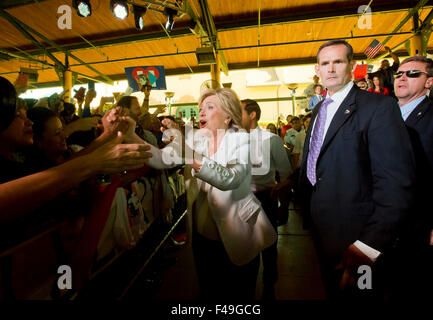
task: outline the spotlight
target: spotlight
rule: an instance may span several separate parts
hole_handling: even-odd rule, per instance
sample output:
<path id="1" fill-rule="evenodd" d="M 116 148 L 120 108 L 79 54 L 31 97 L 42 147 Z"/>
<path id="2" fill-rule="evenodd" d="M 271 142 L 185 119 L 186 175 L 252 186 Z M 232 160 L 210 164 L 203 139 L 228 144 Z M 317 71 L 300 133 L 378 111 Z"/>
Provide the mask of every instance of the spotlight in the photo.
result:
<path id="1" fill-rule="evenodd" d="M 111 0 L 110 3 L 110 7 L 115 17 L 122 20 L 128 17 L 129 11 L 128 13 L 128 8 L 127 1 L 123 0 Z"/>
<path id="2" fill-rule="evenodd" d="M 77 14 L 82 17 L 86 17 L 90 16 L 92 12 L 91 9 L 90 0 L 73 0 L 73 7 L 77 10 Z"/>
<path id="3" fill-rule="evenodd" d="M 144 26 L 144 20 L 143 16 L 144 16 L 147 10 L 147 8 L 134 5 L 133 4 L 134 17 L 136 29 L 143 30 Z"/>
<path id="4" fill-rule="evenodd" d="M 167 22 L 165 26 L 167 31 L 169 32 L 172 30 L 174 23 L 174 15 L 177 15 L 177 11 L 173 9 L 165 7 L 164 10 L 164 15 L 168 16 L 167 17 Z"/>

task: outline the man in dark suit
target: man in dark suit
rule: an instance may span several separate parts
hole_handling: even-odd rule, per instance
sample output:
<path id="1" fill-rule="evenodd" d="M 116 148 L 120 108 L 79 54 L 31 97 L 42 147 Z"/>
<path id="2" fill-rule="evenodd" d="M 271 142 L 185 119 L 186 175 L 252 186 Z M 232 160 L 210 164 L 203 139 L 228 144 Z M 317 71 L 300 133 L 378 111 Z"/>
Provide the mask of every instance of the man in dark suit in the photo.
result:
<path id="1" fill-rule="evenodd" d="M 432 262 L 433 248 L 433 206 L 431 200 L 433 193 L 433 104 L 427 96 L 427 90 L 433 86 L 433 60 L 420 56 L 414 56 L 404 60 L 399 67 L 395 77 L 395 94 L 399 101 L 400 110 L 410 136 L 415 156 L 416 166 L 415 203 L 407 227 L 399 240 L 397 263 L 401 265 L 396 271 L 401 277 L 403 273 L 410 275 L 405 283 L 399 283 L 393 290 L 398 297 L 407 296 L 408 292 L 413 298 L 415 294 L 422 298 L 426 291 L 432 297 L 431 291 L 433 266 Z"/>
<path id="2" fill-rule="evenodd" d="M 408 214 L 412 201 L 414 177 L 414 158 L 408 134 L 395 100 L 383 95 L 376 95 L 360 90 L 351 80 L 351 74 L 354 70 L 353 49 L 346 41 L 334 40 L 321 45 L 317 55 L 316 74 L 320 77 L 328 92 L 327 98 L 314 109 L 304 146 L 300 177 L 300 183 L 312 224 L 313 232 L 323 278 L 328 298 L 337 298 L 363 296 L 371 296 L 375 288 L 375 262 L 381 254 L 393 245 L 396 240 L 402 221 Z M 361 274 L 370 278 L 372 270 L 373 286 L 367 281 L 367 290 L 360 290 L 366 287 L 360 285 Z M 357 269 L 361 265 L 373 266 L 371 269 Z"/>
<path id="3" fill-rule="evenodd" d="M 316 93 L 309 98 L 308 106 L 309 110 L 313 110 L 316 105 L 321 101 L 325 99 L 324 98 L 321 94 L 322 90 L 322 86 L 318 84 L 316 84 L 314 88 L 314 92 Z"/>

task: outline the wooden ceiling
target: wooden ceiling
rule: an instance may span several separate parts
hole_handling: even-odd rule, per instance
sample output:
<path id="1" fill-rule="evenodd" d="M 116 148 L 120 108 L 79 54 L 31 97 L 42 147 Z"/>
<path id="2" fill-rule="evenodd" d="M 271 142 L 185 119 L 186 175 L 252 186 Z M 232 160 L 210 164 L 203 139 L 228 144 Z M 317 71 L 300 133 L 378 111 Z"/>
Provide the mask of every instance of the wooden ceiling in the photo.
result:
<path id="1" fill-rule="evenodd" d="M 103 80 L 102 74 L 113 80 L 125 79 L 124 67 L 144 65 L 164 65 L 167 75 L 209 71 L 210 66 L 199 66 L 194 52 L 206 38 L 191 32 L 195 19 L 188 14 L 176 18 L 173 30 L 167 34 L 164 28 L 166 17 L 160 12 L 148 10 L 145 16 L 144 30 L 140 31 L 135 28 L 134 16 L 131 12 L 125 20 L 116 19 L 110 11 L 110 0 L 91 0 L 93 14 L 87 18 L 81 18 L 72 9 L 72 29 L 60 30 L 57 25 L 59 6 L 73 3 L 68 0 L 5 0 L 0 3 L 0 21 L 2 28 L 0 42 L 0 74 L 14 81 L 21 67 L 31 67 L 39 70 L 38 87 L 59 85 L 58 75 L 52 66 L 53 60 L 10 22 L 11 17 L 20 21 L 34 31 L 54 42 L 50 43 L 34 36 L 60 62 L 65 63 L 65 51 L 72 55 L 68 59 L 71 70 L 78 73 L 78 81 L 85 82 L 87 77 Z M 411 16 L 401 27 L 397 28 L 412 8 L 418 5 L 421 1 L 373 0 L 371 4 L 372 22 L 370 29 L 358 29 L 358 7 L 366 4 L 366 0 L 257 0 L 253 1 L 239 0 L 184 0 L 203 27 L 204 32 L 212 35 L 212 29 L 206 22 L 206 11 L 210 12 L 215 28 L 219 51 L 224 57 L 229 70 L 248 68 L 291 65 L 313 63 L 318 47 L 328 39 L 345 38 L 353 46 L 357 59 L 365 59 L 363 52 L 374 38 L 383 41 L 392 34 L 386 45 L 392 48 L 397 47 L 413 35 L 414 20 Z M 433 7 L 432 1 L 421 0 L 422 5 L 418 11 L 420 25 L 426 19 Z M 145 5 L 146 1 L 135 0 L 130 2 Z M 428 48 L 433 50 L 433 40 L 428 40 Z M 406 53 L 403 46 L 399 53 Z M 150 8 L 159 8 L 154 4 Z M 165 2 L 157 0 L 150 2 Z"/>

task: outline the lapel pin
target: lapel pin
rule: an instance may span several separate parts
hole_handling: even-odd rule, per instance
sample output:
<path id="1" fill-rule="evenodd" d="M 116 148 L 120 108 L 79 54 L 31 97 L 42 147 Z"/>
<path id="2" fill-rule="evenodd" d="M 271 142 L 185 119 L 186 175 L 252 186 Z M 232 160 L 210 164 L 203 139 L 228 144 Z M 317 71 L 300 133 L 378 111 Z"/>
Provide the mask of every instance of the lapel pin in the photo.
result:
<path id="1" fill-rule="evenodd" d="M 351 113 L 350 112 L 350 110 L 346 109 L 344 113 L 347 114 Z"/>
<path id="2" fill-rule="evenodd" d="M 420 116 L 422 113 L 423 112 L 420 112 L 416 115 Z"/>

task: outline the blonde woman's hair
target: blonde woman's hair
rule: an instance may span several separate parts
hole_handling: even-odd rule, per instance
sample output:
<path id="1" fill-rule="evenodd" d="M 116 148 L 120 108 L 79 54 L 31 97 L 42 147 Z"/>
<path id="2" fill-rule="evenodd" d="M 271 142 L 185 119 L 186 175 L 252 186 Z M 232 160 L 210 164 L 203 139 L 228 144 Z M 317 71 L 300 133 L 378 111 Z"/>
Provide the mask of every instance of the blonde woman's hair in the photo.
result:
<path id="1" fill-rule="evenodd" d="M 202 103 L 207 97 L 211 96 L 215 96 L 217 97 L 224 112 L 232 119 L 228 125 L 229 128 L 234 128 L 238 129 L 242 128 L 242 106 L 240 101 L 237 95 L 234 90 L 227 88 L 218 88 L 216 89 L 208 89 L 202 93 L 199 99 L 198 104 L 199 108 Z"/>

